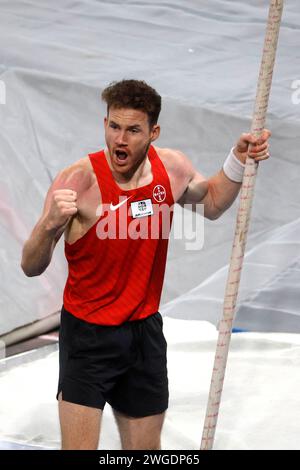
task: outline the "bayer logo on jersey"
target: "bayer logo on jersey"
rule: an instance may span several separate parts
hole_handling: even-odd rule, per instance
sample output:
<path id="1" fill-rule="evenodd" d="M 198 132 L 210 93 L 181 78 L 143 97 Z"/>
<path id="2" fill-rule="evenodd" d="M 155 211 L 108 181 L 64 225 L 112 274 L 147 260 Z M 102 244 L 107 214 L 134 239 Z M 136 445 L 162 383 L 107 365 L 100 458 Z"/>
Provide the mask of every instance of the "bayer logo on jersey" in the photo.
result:
<path id="1" fill-rule="evenodd" d="M 164 187 L 165 186 L 160 185 L 156 185 L 153 190 L 153 197 L 157 203 L 158 201 L 159 203 L 164 201 L 166 197 L 166 191 Z"/>

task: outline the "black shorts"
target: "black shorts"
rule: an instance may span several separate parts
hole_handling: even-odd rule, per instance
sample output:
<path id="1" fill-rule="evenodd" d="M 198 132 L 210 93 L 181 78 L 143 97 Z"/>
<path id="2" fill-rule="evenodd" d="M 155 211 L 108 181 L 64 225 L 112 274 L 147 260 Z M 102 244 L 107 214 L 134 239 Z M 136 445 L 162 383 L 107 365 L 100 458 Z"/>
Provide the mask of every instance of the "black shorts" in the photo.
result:
<path id="1" fill-rule="evenodd" d="M 161 314 L 158 312 L 142 320 L 127 322 L 117 326 L 105 326 L 89 323 L 77 318 L 63 308 L 61 314 L 61 323 L 59 337 L 59 363 L 60 367 L 57 397 L 62 391 L 62 399 L 66 401 L 87 406 L 103 409 L 107 401 L 116 410 L 129 416 L 136 417 L 142 417 L 162 413 L 168 408 L 168 382 L 167 371 L 166 342 L 162 329 L 163 323 Z"/>

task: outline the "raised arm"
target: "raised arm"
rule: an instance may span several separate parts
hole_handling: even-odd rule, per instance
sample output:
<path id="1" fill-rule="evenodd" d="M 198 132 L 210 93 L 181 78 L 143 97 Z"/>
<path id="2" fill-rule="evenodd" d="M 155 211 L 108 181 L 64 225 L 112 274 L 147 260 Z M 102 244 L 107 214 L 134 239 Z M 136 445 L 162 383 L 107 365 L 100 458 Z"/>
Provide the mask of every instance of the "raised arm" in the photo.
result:
<path id="1" fill-rule="evenodd" d="M 260 139 L 256 139 L 250 134 L 242 134 L 227 160 L 223 168 L 215 175 L 207 179 L 197 171 L 191 167 L 190 170 L 190 179 L 185 191 L 178 202 L 182 205 L 187 204 L 193 204 L 194 211 L 198 202 L 204 205 L 204 216 L 212 220 L 216 219 L 230 207 L 238 195 L 241 185 L 244 166 L 246 161 L 249 144 L 251 143 L 251 148 L 249 156 L 257 161 L 263 160 L 269 158 L 268 147 L 269 147 L 268 140 L 271 132 L 265 129 Z"/>
<path id="2" fill-rule="evenodd" d="M 90 185 L 90 176 L 83 168 L 80 164 L 76 163 L 59 173 L 50 187 L 47 193 L 42 214 L 34 228 L 29 238 L 24 245 L 22 255 L 21 267 L 27 276 L 37 276 L 43 273 L 50 263 L 55 246 L 72 219 L 78 213 L 77 200 L 80 196 Z"/>

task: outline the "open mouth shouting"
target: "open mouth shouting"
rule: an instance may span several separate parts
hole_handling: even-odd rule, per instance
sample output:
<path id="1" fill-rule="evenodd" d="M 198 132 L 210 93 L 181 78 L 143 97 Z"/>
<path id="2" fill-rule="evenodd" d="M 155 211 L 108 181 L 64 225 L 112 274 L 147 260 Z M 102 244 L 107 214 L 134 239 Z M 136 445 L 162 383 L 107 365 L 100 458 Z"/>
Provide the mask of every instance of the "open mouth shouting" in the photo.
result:
<path id="1" fill-rule="evenodd" d="M 114 153 L 117 164 L 121 165 L 125 165 L 127 162 L 128 158 L 128 154 L 126 150 L 122 149 L 116 149 Z"/>

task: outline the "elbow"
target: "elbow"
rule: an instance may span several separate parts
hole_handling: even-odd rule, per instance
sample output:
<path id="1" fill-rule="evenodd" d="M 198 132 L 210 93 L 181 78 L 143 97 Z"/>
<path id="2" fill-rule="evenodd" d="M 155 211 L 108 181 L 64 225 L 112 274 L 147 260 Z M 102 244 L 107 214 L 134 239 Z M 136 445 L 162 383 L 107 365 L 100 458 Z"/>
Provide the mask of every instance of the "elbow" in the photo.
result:
<path id="1" fill-rule="evenodd" d="M 40 275 L 45 271 L 41 270 L 39 271 L 27 269 L 22 266 L 22 269 L 24 273 L 27 277 L 35 277 Z"/>
<path id="2" fill-rule="evenodd" d="M 211 210 L 210 210 L 205 213 L 205 217 L 208 219 L 213 221 L 218 219 L 223 213 L 224 212 L 218 209 L 219 208 L 215 208 Z"/>
<path id="3" fill-rule="evenodd" d="M 45 271 L 46 267 L 42 268 L 38 268 L 32 265 L 33 264 L 29 262 L 24 257 L 23 255 L 22 260 L 20 265 L 22 270 L 27 277 L 33 277 L 41 275 L 44 271 Z"/>
<path id="4" fill-rule="evenodd" d="M 212 221 L 218 220 L 217 219 L 221 216 L 216 214 L 214 215 L 212 215 L 206 216 L 206 218 Z"/>
<path id="5" fill-rule="evenodd" d="M 20 266 L 24 274 L 28 277 L 33 277 L 34 275 L 33 271 L 31 268 L 29 263 L 27 262 L 26 257 L 24 252 L 25 250 L 25 245 L 22 253 L 22 257 L 21 261 Z"/>
<path id="6" fill-rule="evenodd" d="M 204 216 L 210 220 L 216 220 L 223 214 L 226 209 L 222 204 L 219 204 L 219 200 L 217 192 L 215 186 L 210 182 L 209 181 L 208 187 L 208 191 L 207 204 L 205 205 Z"/>
<path id="7" fill-rule="evenodd" d="M 21 264 L 21 268 L 24 273 L 27 277 L 32 277 L 40 275 L 41 273 L 34 270 L 31 267 L 27 266 L 22 260 Z"/>
<path id="8" fill-rule="evenodd" d="M 219 212 L 215 212 L 211 217 L 210 220 L 216 220 L 220 218 L 223 213 L 222 211 L 217 211 Z"/>
<path id="9" fill-rule="evenodd" d="M 24 274 L 28 277 L 33 277 L 33 274 L 32 273 L 24 263 L 22 261 L 21 266 L 21 268 Z"/>

